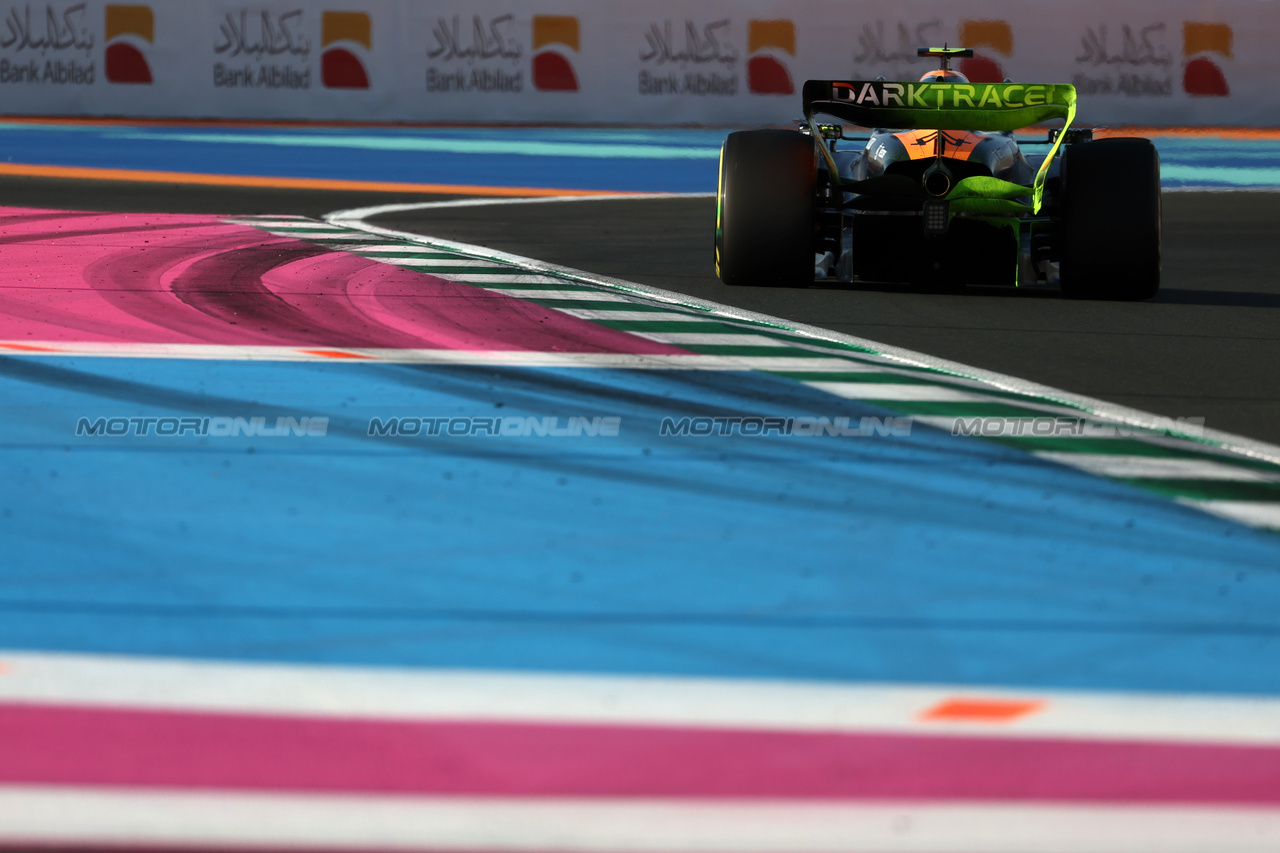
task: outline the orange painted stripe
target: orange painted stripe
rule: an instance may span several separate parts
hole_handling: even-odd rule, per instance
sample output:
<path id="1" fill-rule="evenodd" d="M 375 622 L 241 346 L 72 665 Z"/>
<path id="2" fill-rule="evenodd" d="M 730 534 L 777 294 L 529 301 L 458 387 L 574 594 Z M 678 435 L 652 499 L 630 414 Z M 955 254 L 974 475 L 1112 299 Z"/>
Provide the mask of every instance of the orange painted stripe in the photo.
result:
<path id="1" fill-rule="evenodd" d="M 222 119 L 173 117 L 165 118 L 74 117 L 62 116 L 3 116 L 0 124 L 28 124 L 62 126 L 144 127 L 205 128 L 268 128 L 346 129 L 359 128 L 421 129 L 496 129 L 501 130 L 524 129 L 549 129 L 564 130 L 576 127 L 562 123 L 526 121 L 514 122 L 481 121 L 473 122 L 415 121 L 360 121 L 285 119 Z M 592 125 L 590 129 L 643 130 L 688 128 L 688 125 L 659 127 L 637 123 L 619 123 L 607 125 Z M 696 126 L 703 130 L 707 126 Z"/>
<path id="2" fill-rule="evenodd" d="M 937 131 L 925 130 L 912 130 L 893 134 L 899 140 L 907 152 L 911 160 L 935 157 L 936 142 L 929 138 Z"/>
<path id="3" fill-rule="evenodd" d="M 158 183 L 175 183 L 196 185 L 339 191 L 450 194 L 477 196 L 521 197 L 634 195 L 643 196 L 649 193 L 594 190 L 411 183 L 333 179 L 295 178 L 209 174 L 178 172 L 0 163 L 0 175 L 31 177 Z"/>
<path id="4" fill-rule="evenodd" d="M 1043 708 L 1045 703 L 1041 701 L 1028 701 L 981 699 L 952 699 L 940 703 L 921 714 L 921 719 L 925 721 L 966 721 L 989 722 L 1011 722 Z"/>
<path id="5" fill-rule="evenodd" d="M 937 130 L 921 129 L 893 134 L 903 145 L 912 160 L 935 157 Z M 944 136 L 943 156 L 951 159 L 966 160 L 977 145 L 989 138 L 983 134 L 959 131 L 951 131 Z M 958 145 L 946 140 L 959 140 Z"/>
<path id="6" fill-rule="evenodd" d="M 337 359 L 370 359 L 374 357 L 366 355 L 337 350 L 305 350 L 298 350 L 305 354 Z"/>

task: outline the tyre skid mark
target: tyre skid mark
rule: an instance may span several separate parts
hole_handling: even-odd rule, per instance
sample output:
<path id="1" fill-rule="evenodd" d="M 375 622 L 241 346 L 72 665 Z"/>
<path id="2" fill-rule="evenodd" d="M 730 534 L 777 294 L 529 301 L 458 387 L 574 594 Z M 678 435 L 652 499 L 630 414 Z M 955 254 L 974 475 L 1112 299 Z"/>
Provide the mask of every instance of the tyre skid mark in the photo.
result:
<path id="1" fill-rule="evenodd" d="M 639 338 L 523 300 L 331 249 L 287 235 L 281 237 L 207 216 L 91 214 L 0 209 L 0 250 L 6 262 L 7 280 L 0 288 L 0 340 L 11 341 L 15 352 L 34 343 L 272 345 L 300 348 L 367 347 L 372 348 L 654 354 L 685 354 L 683 348 Z"/>

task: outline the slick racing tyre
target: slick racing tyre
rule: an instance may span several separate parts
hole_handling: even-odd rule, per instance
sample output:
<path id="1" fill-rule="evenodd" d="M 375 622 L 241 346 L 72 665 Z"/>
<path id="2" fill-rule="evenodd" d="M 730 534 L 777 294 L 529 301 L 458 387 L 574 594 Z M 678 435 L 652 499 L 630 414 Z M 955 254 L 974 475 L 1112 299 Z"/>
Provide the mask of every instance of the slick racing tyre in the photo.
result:
<path id="1" fill-rule="evenodd" d="M 1073 298 L 1116 300 L 1145 300 L 1159 291 L 1161 272 L 1161 225 L 1160 162 L 1155 148 L 1149 140 L 1136 138 L 1112 138 L 1067 146 L 1062 169 L 1063 242 L 1060 260 L 1060 277 L 1063 293 Z"/>
<path id="2" fill-rule="evenodd" d="M 813 139 L 798 132 L 785 130 L 756 130 L 731 133 L 722 147 L 717 198 L 716 251 L 717 274 L 726 285 L 801 286 L 811 285 L 816 274 L 813 247 L 813 213 L 816 167 L 816 154 Z"/>

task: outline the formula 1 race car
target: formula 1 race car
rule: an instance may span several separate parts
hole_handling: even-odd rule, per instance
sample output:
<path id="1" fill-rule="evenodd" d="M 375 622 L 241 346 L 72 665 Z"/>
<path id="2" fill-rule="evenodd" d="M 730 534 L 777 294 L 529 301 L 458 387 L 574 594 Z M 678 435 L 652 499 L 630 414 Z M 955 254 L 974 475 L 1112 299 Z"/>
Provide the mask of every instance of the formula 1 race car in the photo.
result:
<path id="1" fill-rule="evenodd" d="M 973 56 L 971 48 L 920 48 L 919 55 L 941 58 L 941 67 L 915 82 L 809 80 L 803 88 L 804 121 L 794 130 L 772 129 L 735 132 L 727 137 L 720 154 L 715 247 L 717 274 L 726 285 L 807 286 L 815 280 L 968 284 L 1058 284 L 1068 297 L 1141 301 L 1159 290 L 1161 239 L 1160 163 L 1152 142 L 1138 138 L 1093 139 L 1091 130 L 1072 129 L 1077 95 L 1072 85 L 971 82 L 948 66 L 953 58 Z M 1013 131 L 1059 118 L 1065 123 L 1040 140 L 1018 140 Z M 847 137 L 844 124 L 819 124 L 819 113 L 872 131 L 867 136 Z M 857 149 L 839 150 L 840 140 L 862 143 Z M 1024 153 L 1023 146 L 1041 146 L 1041 153 Z"/>

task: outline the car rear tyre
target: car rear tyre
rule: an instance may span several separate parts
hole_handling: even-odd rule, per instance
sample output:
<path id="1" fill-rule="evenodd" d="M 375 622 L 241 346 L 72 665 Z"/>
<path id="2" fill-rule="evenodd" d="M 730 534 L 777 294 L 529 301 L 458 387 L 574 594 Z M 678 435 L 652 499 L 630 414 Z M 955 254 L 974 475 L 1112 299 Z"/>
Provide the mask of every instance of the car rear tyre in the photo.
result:
<path id="1" fill-rule="evenodd" d="M 1063 241 L 1060 263 L 1061 286 L 1067 297 L 1112 300 L 1145 300 L 1159 291 L 1161 271 L 1161 225 L 1160 162 L 1155 147 L 1149 140 L 1136 138 L 1115 138 L 1071 145 L 1064 154 L 1062 183 Z"/>
<path id="2" fill-rule="evenodd" d="M 757 130 L 731 133 L 722 146 L 717 200 L 716 251 L 717 274 L 726 285 L 803 286 L 813 283 L 815 271 L 813 219 L 816 155 L 813 139 L 792 130 Z"/>

